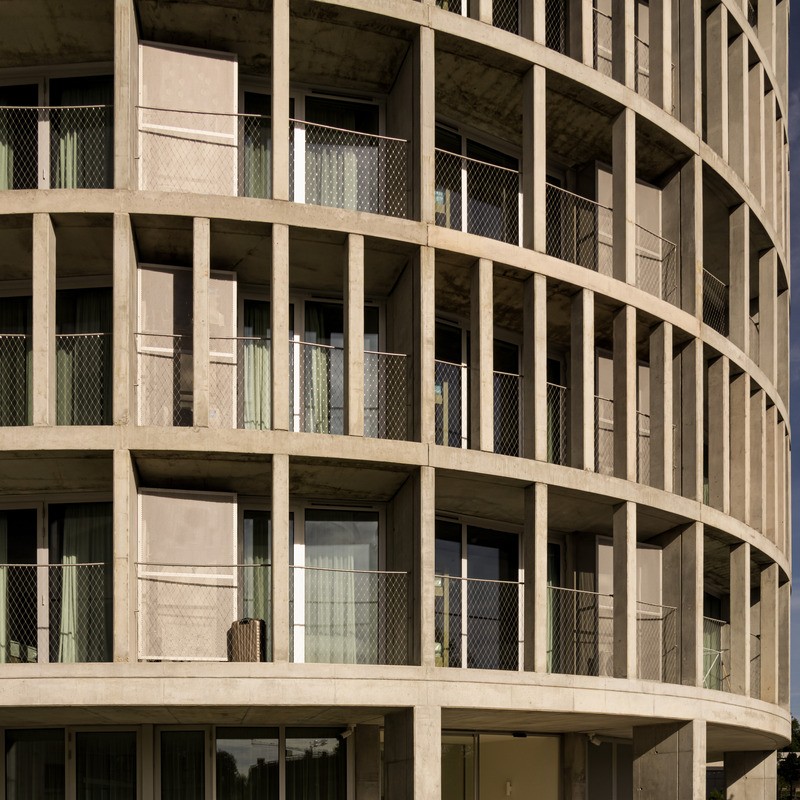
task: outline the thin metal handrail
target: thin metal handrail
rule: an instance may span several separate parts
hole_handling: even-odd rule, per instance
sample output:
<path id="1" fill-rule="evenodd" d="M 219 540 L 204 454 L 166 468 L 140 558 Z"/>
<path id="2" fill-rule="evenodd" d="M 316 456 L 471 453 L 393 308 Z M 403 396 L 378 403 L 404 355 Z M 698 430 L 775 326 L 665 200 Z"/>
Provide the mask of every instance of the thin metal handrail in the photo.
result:
<path id="1" fill-rule="evenodd" d="M 609 206 L 604 205 L 595 200 L 591 199 L 549 182 L 545 185 L 558 191 L 594 205 L 598 207 L 610 211 L 614 210 Z"/>
<path id="2" fill-rule="evenodd" d="M 504 171 L 518 175 L 520 174 L 520 170 L 499 165 L 477 159 L 440 148 L 434 148 L 435 152 L 447 154 L 463 160 Z"/>
<path id="3" fill-rule="evenodd" d="M 364 352 L 365 354 L 376 355 L 380 355 L 396 357 L 401 357 L 406 358 L 409 356 L 404 353 L 398 353 L 382 351 L 370 350 L 365 349 Z"/>
<path id="4" fill-rule="evenodd" d="M 516 581 L 493 579 L 486 579 L 470 577 L 457 576 L 435 573 L 434 578 L 447 578 L 448 580 L 469 581 L 467 582 L 483 583 L 514 586 L 524 586 L 524 582 L 520 581 Z"/>
<path id="5" fill-rule="evenodd" d="M 361 569 L 352 569 L 334 568 L 300 565 L 290 565 L 290 569 L 297 569 L 351 574 L 389 575 L 408 575 L 408 571 L 369 570 Z"/>
<path id="6" fill-rule="evenodd" d="M 231 117 L 242 117 L 258 119 L 271 119 L 271 115 L 266 115 L 250 113 L 236 112 L 228 112 L 230 113 L 198 110 L 174 109 L 170 108 L 146 106 L 136 106 L 138 110 L 159 111 L 181 114 L 194 114 L 206 116 Z"/>
<path id="7" fill-rule="evenodd" d="M 51 110 L 76 109 L 114 108 L 113 104 L 88 104 L 84 105 L 63 105 L 59 106 L 47 105 L 25 106 L 16 106 L 0 105 L 0 110 Z"/>
<path id="8" fill-rule="evenodd" d="M 324 124 L 297 119 L 289 118 L 291 123 L 303 125 L 310 125 L 315 127 L 328 129 L 348 134 L 356 135 L 374 139 L 380 139 L 384 140 L 404 143 L 408 143 L 408 139 L 377 134 L 366 133 Z"/>

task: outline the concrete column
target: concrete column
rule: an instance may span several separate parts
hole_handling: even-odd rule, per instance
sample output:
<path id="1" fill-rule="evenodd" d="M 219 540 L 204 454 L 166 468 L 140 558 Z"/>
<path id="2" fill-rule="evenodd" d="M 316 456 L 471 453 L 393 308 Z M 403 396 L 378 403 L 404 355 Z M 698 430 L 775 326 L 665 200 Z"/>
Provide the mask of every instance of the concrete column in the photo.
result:
<path id="1" fill-rule="evenodd" d="M 776 428 L 775 455 L 776 465 L 776 544 L 784 555 L 787 551 L 787 520 L 785 514 L 785 497 L 787 489 L 786 476 L 786 451 L 785 447 L 786 437 L 786 426 L 784 420 L 778 417 Z"/>
<path id="2" fill-rule="evenodd" d="M 289 376 L 289 333 L 290 329 L 289 310 L 289 231 L 288 225 L 273 223 L 272 228 L 272 250 L 270 282 L 271 371 L 271 400 L 272 406 L 271 423 L 274 430 L 290 430 L 290 414 L 289 397 L 286 388 Z"/>
<path id="3" fill-rule="evenodd" d="M 702 129 L 702 71 L 701 67 L 702 51 L 701 43 L 702 19 L 702 11 L 700 5 L 690 0 L 679 0 L 678 5 L 679 35 L 680 49 L 679 56 L 676 60 L 676 70 L 680 77 L 680 101 L 679 120 L 690 129 L 699 134 Z"/>
<path id="4" fill-rule="evenodd" d="M 386 800 L 424 800 L 441 797 L 441 708 L 437 706 L 416 706 L 384 715 L 384 783 Z"/>
<path id="5" fill-rule="evenodd" d="M 776 220 L 776 176 L 778 161 L 776 154 L 775 128 L 776 122 L 776 105 L 775 92 L 771 90 L 766 93 L 764 100 L 764 128 L 763 151 L 765 164 L 764 175 L 764 191 L 763 204 L 768 218 L 774 225 Z"/>
<path id="6" fill-rule="evenodd" d="M 571 307 L 570 376 L 570 425 L 569 429 L 570 455 L 570 465 L 579 469 L 593 470 L 595 465 L 594 408 L 595 359 L 594 348 L 594 296 L 591 290 L 581 289 L 573 296 Z"/>
<path id="7" fill-rule="evenodd" d="M 707 79 L 706 83 L 707 127 L 707 142 L 726 161 L 728 157 L 728 26 L 727 9 L 722 3 L 713 7 L 706 18 L 706 46 L 705 50 Z"/>
<path id="8" fill-rule="evenodd" d="M 750 687 L 750 544 L 743 542 L 730 547 L 730 626 L 729 680 L 731 692 L 748 696 Z"/>
<path id="9" fill-rule="evenodd" d="M 568 36 L 567 49 L 570 56 L 576 60 L 588 66 L 592 67 L 594 63 L 594 27 L 593 0 L 568 0 L 566 14 L 568 29 Z"/>
<path id="10" fill-rule="evenodd" d="M 114 450 L 113 458 L 113 658 L 115 662 L 136 661 L 135 614 L 137 588 L 133 563 L 137 549 L 137 491 L 135 474 L 129 451 L 125 450 Z"/>
<path id="11" fill-rule="evenodd" d="M 627 283 L 636 284 L 636 137 L 635 114 L 632 109 L 627 108 L 614 121 L 612 131 L 612 189 L 613 201 L 612 224 L 613 247 L 612 252 L 614 277 Z M 631 3 L 625 4 L 632 7 Z"/>
<path id="12" fill-rule="evenodd" d="M 635 88 L 635 64 L 634 60 L 635 32 L 635 4 L 626 0 L 612 0 L 612 72 L 613 78 L 629 88 Z"/>
<path id="13" fill-rule="evenodd" d="M 534 456 L 537 460 L 546 461 L 548 445 L 547 406 L 547 280 L 544 275 L 536 274 L 533 278 L 534 301 L 533 359 L 533 422 L 535 426 L 533 439 Z M 523 393 L 523 398 L 530 396 Z"/>
<path id="14" fill-rule="evenodd" d="M 418 533 L 417 548 L 418 556 L 417 560 L 418 572 L 414 577 L 415 585 L 414 595 L 415 605 L 419 612 L 418 640 L 415 644 L 416 651 L 414 663 L 430 667 L 434 666 L 436 641 L 434 613 L 435 607 L 435 588 L 433 578 L 435 571 L 435 520 L 436 508 L 435 485 L 435 471 L 433 467 L 422 466 L 419 471 L 415 501 L 416 523 Z"/>
<path id="15" fill-rule="evenodd" d="M 730 402 L 730 361 L 723 356 L 711 363 L 708 369 L 709 414 L 708 425 L 708 461 L 709 505 L 725 513 L 730 513 L 730 449 L 731 427 Z"/>
<path id="16" fill-rule="evenodd" d="M 750 523 L 753 528 L 763 533 L 765 529 L 765 517 L 763 505 L 766 497 L 766 413 L 765 394 L 762 389 L 757 388 L 750 398 Z"/>
<path id="17" fill-rule="evenodd" d="M 136 381 L 136 346 L 135 337 L 137 321 L 137 262 L 129 214 L 115 212 L 113 220 L 113 379 L 112 391 L 113 419 L 115 425 L 126 425 L 135 421 L 135 398 L 134 385 Z"/>
<path id="18" fill-rule="evenodd" d="M 775 0 L 754 0 L 757 4 L 758 16 L 758 22 L 757 29 L 758 39 L 761 43 L 764 49 L 767 61 L 774 66 L 775 34 L 774 23 L 775 7 L 776 3 Z"/>
<path id="19" fill-rule="evenodd" d="M 702 161 L 698 156 L 692 156 L 680 170 L 680 217 L 681 221 L 680 240 L 680 264 L 681 306 L 685 311 L 698 317 L 702 317 L 703 203 Z"/>
<path id="20" fill-rule="evenodd" d="M 685 497 L 703 502 L 703 417 L 704 407 L 703 398 L 704 376 L 703 346 L 701 340 L 693 340 L 681 352 L 681 478 L 682 492 Z"/>
<path id="21" fill-rule="evenodd" d="M 728 83 L 729 87 L 728 118 L 728 155 L 729 163 L 746 184 L 749 180 L 749 93 L 748 89 L 749 51 L 748 39 L 744 33 L 740 33 L 731 43 L 728 48 Z"/>
<path id="22" fill-rule="evenodd" d="M 704 554 L 704 527 L 702 523 L 696 522 L 688 525 L 681 535 L 681 601 L 679 609 L 680 629 L 681 685 L 702 687 L 704 678 L 703 637 Z"/>
<path id="23" fill-rule="evenodd" d="M 673 102 L 673 85 L 672 64 L 673 60 L 672 45 L 672 3 L 668 0 L 651 0 L 649 10 L 649 35 L 650 51 L 649 55 L 650 77 L 649 82 L 650 100 L 668 112 L 672 114 Z"/>
<path id="24" fill-rule="evenodd" d="M 546 16 L 544 3 L 536 3 L 532 2 L 524 2 L 520 4 L 520 35 L 544 45 L 546 42 Z"/>
<path id="25" fill-rule="evenodd" d="M 535 64 L 526 73 L 523 80 L 523 116 L 522 187 L 523 201 L 522 246 L 546 253 L 546 85 L 545 68 Z M 543 10 L 544 6 L 536 2 L 533 8 Z"/>
<path id="26" fill-rule="evenodd" d="M 531 275 L 523 282 L 523 334 L 520 352 L 520 372 L 522 376 L 522 402 L 521 413 L 522 435 L 522 456 L 526 458 L 536 458 L 536 388 L 537 344 L 536 337 L 537 319 L 535 275 Z"/>
<path id="27" fill-rule="evenodd" d="M 414 351 L 416 355 L 413 365 L 414 373 L 415 399 L 414 418 L 415 428 L 414 435 L 415 439 L 425 444 L 434 443 L 435 431 L 435 357 L 435 249 L 423 246 L 419 250 L 413 266 L 414 272 L 414 334 L 415 338 Z"/>
<path id="28" fill-rule="evenodd" d="M 785 0 L 781 0 L 776 4 L 775 13 L 775 56 L 773 62 L 777 81 L 782 97 L 787 98 L 788 60 L 789 9 L 789 3 Z"/>
<path id="29" fill-rule="evenodd" d="M 672 325 L 666 321 L 655 326 L 650 337 L 650 485 L 668 491 L 673 491 L 673 362 Z"/>
<path id="30" fill-rule="evenodd" d="M 737 751 L 724 753 L 725 797 L 729 800 L 771 800 L 777 796 L 777 756 L 775 751 Z"/>
<path id="31" fill-rule="evenodd" d="M 208 427 L 209 421 L 210 348 L 209 335 L 209 292 L 210 270 L 210 220 L 206 218 L 193 218 L 193 267 L 192 278 L 193 300 L 193 423 L 195 427 Z"/>
<path id="32" fill-rule="evenodd" d="M 781 634 L 781 620 L 779 614 L 779 566 L 773 563 L 761 570 L 760 579 L 760 598 L 761 618 L 760 623 L 761 645 L 760 663 L 761 671 L 761 699 L 768 702 L 777 703 L 779 686 L 778 660 L 779 638 Z"/>
<path id="33" fill-rule="evenodd" d="M 633 481 L 637 480 L 637 370 L 636 347 L 636 308 L 626 305 L 615 314 L 613 325 L 613 375 L 614 397 L 614 474 L 618 477 Z"/>
<path id="34" fill-rule="evenodd" d="M 639 800 L 658 797 L 662 800 L 694 800 L 705 797 L 706 785 L 706 722 L 700 719 L 687 721 L 633 727 L 633 797 Z"/>
<path id="35" fill-rule="evenodd" d="M 45 213 L 35 213 L 33 217 L 32 236 L 32 350 L 33 378 L 32 417 L 34 425 L 54 425 L 56 420 L 56 372 L 55 349 L 56 315 L 56 237 L 51 217 Z"/>
<path id="36" fill-rule="evenodd" d="M 764 73 L 763 66 L 759 61 L 748 72 L 748 86 L 749 128 L 748 132 L 749 146 L 748 160 L 749 180 L 749 185 L 756 198 L 763 203 L 765 194 L 765 168 L 763 144 L 764 140 Z"/>
<path id="37" fill-rule="evenodd" d="M 566 733 L 562 735 L 563 786 L 566 790 L 564 796 L 565 800 L 587 800 L 588 795 L 587 776 L 587 746 L 586 735 Z"/>
<path id="38" fill-rule="evenodd" d="M 135 168 L 137 133 L 138 77 L 138 37 L 134 4 L 133 0 L 115 0 L 114 9 L 114 189 L 134 189 L 137 185 L 137 178 Z"/>
<path id="39" fill-rule="evenodd" d="M 354 736 L 355 740 L 355 800 L 380 800 L 380 775 L 381 757 L 380 726 L 359 724 L 355 728 Z"/>
<path id="40" fill-rule="evenodd" d="M 492 452 L 494 448 L 493 415 L 493 262 L 487 259 L 480 259 L 472 266 L 471 277 L 471 314 L 470 327 L 471 331 L 470 364 L 471 378 L 470 382 L 469 405 L 470 443 L 472 448 Z"/>
<path id="41" fill-rule="evenodd" d="M 289 456 L 282 453 L 275 453 L 272 457 L 271 497 L 272 553 L 271 579 L 272 583 L 272 660 L 277 663 L 289 661 L 291 631 L 289 616 L 290 582 L 290 543 Z"/>
<path id="42" fill-rule="evenodd" d="M 791 611 L 791 585 L 788 581 L 779 585 L 778 592 L 778 682 L 778 702 L 784 709 L 789 710 L 790 702 L 790 659 L 791 621 L 790 617 Z"/>
<path id="43" fill-rule="evenodd" d="M 272 197 L 277 200 L 290 200 L 289 191 L 289 168 L 290 104 L 290 61 L 289 57 L 290 43 L 290 0 L 272 0 L 272 41 L 271 64 L 272 143 Z"/>
<path id="44" fill-rule="evenodd" d="M 788 290 L 784 290 L 777 295 L 776 304 L 776 387 L 781 397 L 788 402 L 789 396 L 789 375 L 790 295 Z"/>
<path id="45" fill-rule="evenodd" d="M 764 439 L 765 443 L 764 455 L 765 467 L 765 476 L 764 493 L 762 503 L 764 509 L 763 514 L 763 534 L 778 547 L 779 541 L 777 526 L 777 467 L 778 455 L 776 443 L 777 433 L 777 409 L 773 404 L 766 408 Z"/>
<path id="46" fill-rule="evenodd" d="M 413 108 L 416 145 L 413 149 L 413 176 L 414 218 L 430 224 L 434 224 L 435 156 L 435 45 L 433 28 L 422 26 L 414 39 L 414 104 Z"/>
<path id="47" fill-rule="evenodd" d="M 493 0 L 473 0 L 468 4 L 470 17 L 478 20 L 486 24 L 491 25 L 493 21 Z"/>
<path id="48" fill-rule="evenodd" d="M 350 233 L 347 238 L 346 260 L 344 274 L 345 318 L 345 433 L 349 435 L 364 436 L 364 236 Z"/>
<path id="49" fill-rule="evenodd" d="M 750 378 L 748 374 L 743 372 L 733 377 L 730 386 L 730 488 L 730 514 L 748 525 L 751 521 L 750 490 L 751 468 L 751 421 Z"/>
<path id="50" fill-rule="evenodd" d="M 613 676 L 619 678 L 637 678 L 637 629 L 636 625 L 637 595 L 636 504 L 631 502 L 625 502 L 614 508 L 613 516 L 613 625 L 614 633 Z"/>
<path id="51" fill-rule="evenodd" d="M 730 268 L 729 291 L 729 339 L 746 354 L 750 352 L 748 345 L 750 329 L 750 241 L 749 208 L 746 203 L 742 203 L 734 208 L 729 215 L 729 262 Z"/>
<path id="52" fill-rule="evenodd" d="M 525 611 L 523 621 L 524 669 L 528 671 L 547 672 L 548 599 L 547 570 L 548 518 L 548 484 L 537 483 L 525 488 L 525 521 L 523 539 L 523 565 L 525 577 L 524 590 L 524 607 Z"/>

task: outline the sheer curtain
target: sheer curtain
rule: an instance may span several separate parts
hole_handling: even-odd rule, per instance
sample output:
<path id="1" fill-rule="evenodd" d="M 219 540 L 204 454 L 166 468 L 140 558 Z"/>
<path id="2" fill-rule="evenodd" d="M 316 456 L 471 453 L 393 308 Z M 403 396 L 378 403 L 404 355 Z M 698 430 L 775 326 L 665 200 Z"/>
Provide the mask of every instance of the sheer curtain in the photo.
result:
<path id="1" fill-rule="evenodd" d="M 330 411 L 329 380 L 330 352 L 327 347 L 306 346 L 306 355 L 303 365 L 305 420 L 305 430 L 309 432 L 330 433 Z M 324 344 L 327 337 L 324 324 L 324 316 L 314 303 L 306 303 L 306 323 L 307 341 Z"/>
<path id="2" fill-rule="evenodd" d="M 264 620 L 266 636 L 265 649 L 267 661 L 271 659 L 271 514 L 267 511 L 253 511 L 245 510 L 244 515 L 244 544 L 243 562 L 245 566 L 243 580 L 243 616 Z"/>
<path id="3" fill-rule="evenodd" d="M 271 139 L 270 96 L 245 92 L 245 112 L 248 116 L 242 117 L 244 129 L 243 134 L 244 149 L 243 168 L 244 172 L 242 186 L 244 195 L 249 197 L 264 198 L 271 198 Z"/>
<path id="4" fill-rule="evenodd" d="M 246 301 L 244 305 L 244 332 L 246 337 L 243 343 L 243 381 L 244 395 L 243 402 L 244 428 L 249 429 L 268 430 L 271 426 L 271 351 L 270 328 L 270 308 L 267 302 Z"/>
<path id="5" fill-rule="evenodd" d="M 120 731 L 76 732 L 76 800 L 136 800 L 136 732 Z"/>

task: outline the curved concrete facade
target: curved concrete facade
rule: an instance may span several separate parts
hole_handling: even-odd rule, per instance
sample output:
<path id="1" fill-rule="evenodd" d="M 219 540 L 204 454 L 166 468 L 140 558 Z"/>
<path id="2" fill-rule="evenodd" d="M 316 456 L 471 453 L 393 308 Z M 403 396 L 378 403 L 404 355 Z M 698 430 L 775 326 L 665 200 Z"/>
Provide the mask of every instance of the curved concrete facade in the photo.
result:
<path id="1" fill-rule="evenodd" d="M 70 8 L 13 0 L 0 11 L 0 591 L 0 732 L 5 742 L 0 795 L 83 798 L 100 786 L 121 798 L 446 798 L 703 798 L 712 787 L 746 800 L 775 797 L 776 750 L 788 741 L 790 568 L 789 292 L 787 88 L 788 0 L 700 3 L 622 0 L 272 0 L 271 4 L 198 0 L 80 0 Z"/>

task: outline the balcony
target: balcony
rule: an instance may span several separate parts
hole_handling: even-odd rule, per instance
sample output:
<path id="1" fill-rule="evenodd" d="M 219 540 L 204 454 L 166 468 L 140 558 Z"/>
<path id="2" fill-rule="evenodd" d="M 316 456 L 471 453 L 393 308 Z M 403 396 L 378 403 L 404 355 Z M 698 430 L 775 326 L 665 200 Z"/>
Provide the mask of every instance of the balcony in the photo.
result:
<path id="1" fill-rule="evenodd" d="M 0 426 L 5 427 L 30 425 L 31 421 L 31 391 L 32 369 L 31 336 L 24 334 L 0 334 Z"/>
<path id="2" fill-rule="evenodd" d="M 522 375 L 495 371 L 493 375 L 494 445 L 494 452 L 505 455 L 519 456 L 521 452 L 522 430 Z"/>
<path id="3" fill-rule="evenodd" d="M 290 121 L 290 196 L 297 202 L 379 214 L 396 217 L 408 217 L 408 142 L 402 139 L 359 132 L 295 119 Z"/>
<path id="4" fill-rule="evenodd" d="M 637 444 L 636 454 L 637 462 L 637 479 L 639 483 L 648 484 L 650 480 L 650 452 L 651 420 L 650 415 L 642 412 L 637 411 L 636 418 Z"/>
<path id="5" fill-rule="evenodd" d="M 435 405 L 434 414 L 435 444 L 463 448 L 467 447 L 468 391 L 468 370 L 467 365 L 435 360 Z"/>
<path id="6" fill-rule="evenodd" d="M 547 461 L 555 464 L 566 465 L 568 461 L 567 438 L 568 423 L 567 408 L 567 387 L 551 383 L 547 383 Z"/>
<path id="7" fill-rule="evenodd" d="M 343 434 L 344 430 L 345 357 L 344 348 L 307 342 L 293 341 L 290 345 L 290 430 L 295 431 L 315 433 Z"/>
<path id="8" fill-rule="evenodd" d="M 595 396 L 595 417 L 594 422 L 595 442 L 595 471 L 599 474 L 614 475 L 614 400 L 602 397 Z"/>
<path id="9" fill-rule="evenodd" d="M 103 333 L 56 335 L 56 424 L 61 425 L 111 425 L 112 347 L 112 335 Z"/>
<path id="10" fill-rule="evenodd" d="M 210 374 L 210 424 L 214 427 L 256 430 L 269 430 L 271 426 L 271 341 L 269 337 L 210 338 L 211 369 Z"/>
<path id="11" fill-rule="evenodd" d="M 408 574 L 404 572 L 342 569 L 292 565 L 290 569 L 290 622 L 292 634 L 290 660 L 300 662 L 395 665 L 407 664 L 409 659 L 408 638 Z"/>
<path id="12" fill-rule="evenodd" d="M 636 229 L 636 274 L 635 278 L 637 287 L 662 300 L 678 305 L 677 247 L 674 243 L 637 224 Z"/>
<path id="13" fill-rule="evenodd" d="M 403 440 L 408 439 L 410 406 L 409 385 L 409 373 L 410 363 L 408 357 L 404 354 L 364 351 L 364 435 L 373 438 Z"/>
<path id="14" fill-rule="evenodd" d="M 566 23 L 567 15 L 567 9 L 565 0 L 546 0 L 545 7 L 545 28 L 546 46 L 551 49 L 563 54 L 567 54 L 567 27 Z"/>
<path id="15" fill-rule="evenodd" d="M 729 297 L 728 286 L 722 281 L 707 270 L 703 268 L 703 322 L 724 336 L 728 336 L 729 328 Z"/>
<path id="16" fill-rule="evenodd" d="M 113 106 L 109 105 L 70 106 L 0 106 L 0 190 L 25 189 L 54 189 L 109 188 L 113 185 Z"/>
<path id="17" fill-rule="evenodd" d="M 522 584 L 518 582 L 455 577 L 446 575 L 435 575 L 435 615 L 434 620 L 436 641 L 435 664 L 441 667 L 462 667 L 482 669 L 519 670 L 521 662 L 522 640 L 521 620 Z"/>
<path id="18" fill-rule="evenodd" d="M 678 678 L 677 611 L 675 607 L 638 601 L 636 613 L 638 679 L 672 683 L 676 683 Z"/>
<path id="19" fill-rule="evenodd" d="M 492 13 L 492 26 L 516 34 L 519 30 L 519 0 L 493 0 Z M 436 7 L 464 16 L 468 16 L 468 0 L 436 0 Z"/>
<path id="20" fill-rule="evenodd" d="M 703 617 L 703 688 L 730 691 L 729 660 L 729 646 L 728 642 L 729 626 L 726 621 L 708 617 Z"/>
<path id="21" fill-rule="evenodd" d="M 191 379 L 193 368 L 192 364 L 191 337 L 171 334 L 139 333 L 135 335 L 137 340 L 137 400 L 139 425 L 166 426 L 191 426 L 193 421 L 192 408 L 192 388 Z"/>
<path id="22" fill-rule="evenodd" d="M 612 20 L 611 16 L 602 12 L 597 7 L 593 7 L 593 14 L 594 21 L 593 28 L 593 46 L 594 68 L 602 74 L 608 77 L 612 77 Z"/>
<path id="23" fill-rule="evenodd" d="M 271 660 L 271 567 L 268 563 L 188 565 L 137 563 L 138 611 L 138 657 L 140 661 L 196 661 Z M 251 640 L 252 648 L 246 657 L 242 656 L 232 630 L 233 622 L 245 618 L 250 619 L 257 632 Z"/>

